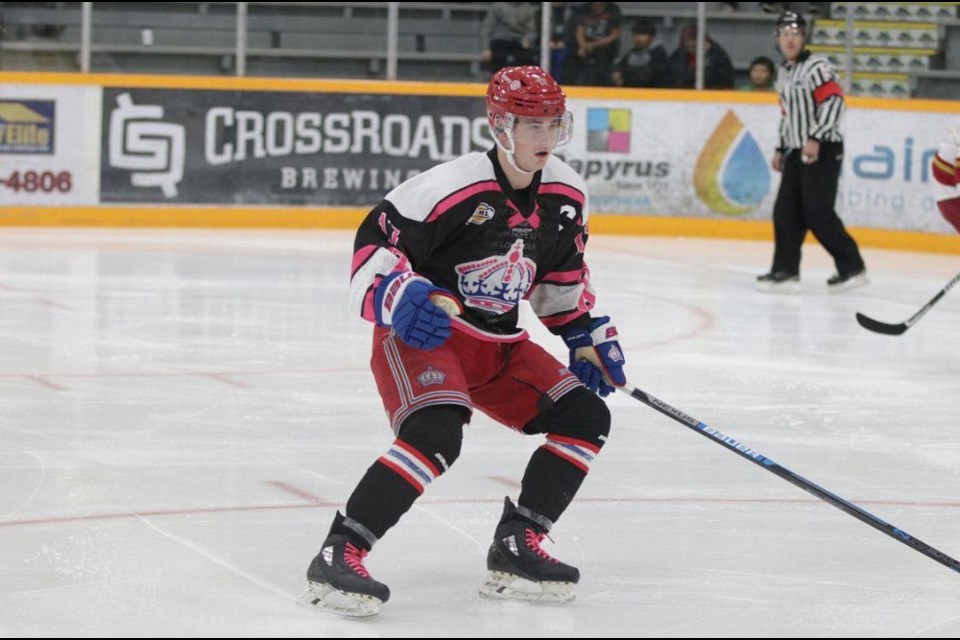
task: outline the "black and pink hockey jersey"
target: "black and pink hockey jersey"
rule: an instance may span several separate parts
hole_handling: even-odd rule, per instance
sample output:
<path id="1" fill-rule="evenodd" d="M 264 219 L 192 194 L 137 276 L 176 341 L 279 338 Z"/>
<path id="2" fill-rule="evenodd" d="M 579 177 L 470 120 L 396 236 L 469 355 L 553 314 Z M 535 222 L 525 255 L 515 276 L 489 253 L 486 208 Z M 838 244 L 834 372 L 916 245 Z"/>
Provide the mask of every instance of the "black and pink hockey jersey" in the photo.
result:
<path id="1" fill-rule="evenodd" d="M 587 239 L 588 206 L 586 184 L 572 168 L 553 156 L 528 188 L 515 193 L 501 169 L 494 149 L 487 153 L 475 152 L 435 167 L 404 182 L 367 215 L 356 236 L 351 279 L 351 302 L 364 318 L 374 322 L 374 290 L 384 276 L 395 271 L 413 271 L 454 294 L 465 310 L 452 327 L 484 340 L 510 342 L 527 338 L 526 332 L 517 327 L 519 300 L 527 299 L 542 322 L 555 334 L 589 325 L 594 296 L 583 254 Z"/>

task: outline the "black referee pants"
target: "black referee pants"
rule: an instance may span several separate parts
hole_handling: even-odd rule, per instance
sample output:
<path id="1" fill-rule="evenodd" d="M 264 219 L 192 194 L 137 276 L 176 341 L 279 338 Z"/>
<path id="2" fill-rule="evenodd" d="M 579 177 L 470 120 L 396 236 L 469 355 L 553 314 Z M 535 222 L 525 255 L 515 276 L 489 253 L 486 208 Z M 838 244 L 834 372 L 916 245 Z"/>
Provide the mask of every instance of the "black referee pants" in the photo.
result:
<path id="1" fill-rule="evenodd" d="M 809 229 L 833 258 L 839 275 L 847 275 L 864 270 L 864 263 L 856 243 L 846 230 L 835 210 L 835 203 L 844 145 L 837 142 L 822 142 L 818 160 L 812 164 L 803 164 L 800 149 L 791 149 L 784 153 L 781 182 L 774 207 L 775 250 L 772 271 L 799 274 L 802 244 Z"/>

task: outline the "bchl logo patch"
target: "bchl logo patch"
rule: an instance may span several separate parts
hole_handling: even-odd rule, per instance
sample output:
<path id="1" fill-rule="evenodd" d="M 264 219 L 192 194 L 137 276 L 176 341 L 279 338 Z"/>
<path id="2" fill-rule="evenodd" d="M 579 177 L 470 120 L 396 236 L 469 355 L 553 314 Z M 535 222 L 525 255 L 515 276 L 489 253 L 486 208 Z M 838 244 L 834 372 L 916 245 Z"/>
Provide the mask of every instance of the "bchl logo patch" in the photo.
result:
<path id="1" fill-rule="evenodd" d="M 466 224 L 471 224 L 480 225 L 493 218 L 495 214 L 495 209 L 486 203 L 481 203 L 474 212 Z"/>
<path id="2" fill-rule="evenodd" d="M 435 369 L 431 366 L 427 366 L 429 367 L 422 373 L 417 378 L 420 384 L 425 387 L 429 386 L 442 384 L 446 378 L 446 374 L 441 371 Z"/>

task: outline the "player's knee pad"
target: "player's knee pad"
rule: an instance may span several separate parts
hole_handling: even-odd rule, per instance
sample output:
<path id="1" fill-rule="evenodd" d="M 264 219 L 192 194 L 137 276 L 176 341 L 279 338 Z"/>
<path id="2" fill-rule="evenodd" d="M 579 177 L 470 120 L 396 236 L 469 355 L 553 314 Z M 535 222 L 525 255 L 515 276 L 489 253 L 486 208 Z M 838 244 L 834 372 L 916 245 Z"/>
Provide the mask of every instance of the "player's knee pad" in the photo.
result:
<path id="1" fill-rule="evenodd" d="M 610 412 L 605 403 L 595 394 L 584 388 L 578 388 L 563 396 L 549 409 L 541 413 L 525 425 L 523 432 L 529 434 L 545 433 L 549 436 L 558 436 L 562 438 L 569 438 L 588 443 L 598 448 L 604 445 L 610 430 L 611 422 Z"/>
<path id="2" fill-rule="evenodd" d="M 396 446 L 412 448 L 420 457 L 419 462 L 427 462 L 434 468 L 427 471 L 436 471 L 435 477 L 442 474 L 452 466 L 460 454 L 463 435 L 463 427 L 467 420 L 467 410 L 463 407 L 452 405 L 431 406 L 416 412 L 401 425 Z"/>

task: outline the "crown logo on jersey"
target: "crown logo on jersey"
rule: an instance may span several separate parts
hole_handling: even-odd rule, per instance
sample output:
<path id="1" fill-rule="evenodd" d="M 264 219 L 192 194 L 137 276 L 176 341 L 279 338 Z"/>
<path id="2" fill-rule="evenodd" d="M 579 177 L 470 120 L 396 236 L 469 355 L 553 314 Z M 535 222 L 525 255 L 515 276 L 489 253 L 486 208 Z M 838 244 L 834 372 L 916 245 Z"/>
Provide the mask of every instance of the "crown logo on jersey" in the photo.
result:
<path id="1" fill-rule="evenodd" d="M 509 312 L 517 305 L 531 287 L 536 273 L 536 264 L 523 256 L 524 240 L 518 239 L 511 246 L 506 255 L 497 256 L 458 265 L 456 271 L 459 275 L 459 288 L 464 297 L 464 304 L 469 307 L 500 313 Z"/>
<path id="2" fill-rule="evenodd" d="M 417 378 L 420 384 L 425 387 L 433 385 L 437 385 L 441 384 L 445 381 L 446 375 L 441 371 L 436 370 L 432 366 L 428 366 L 428 368 L 422 373 Z"/>
<path id="3" fill-rule="evenodd" d="M 495 209 L 490 205 L 486 203 L 481 203 L 474 212 L 467 222 L 467 224 L 471 224 L 480 225 L 494 217 L 495 213 Z"/>

